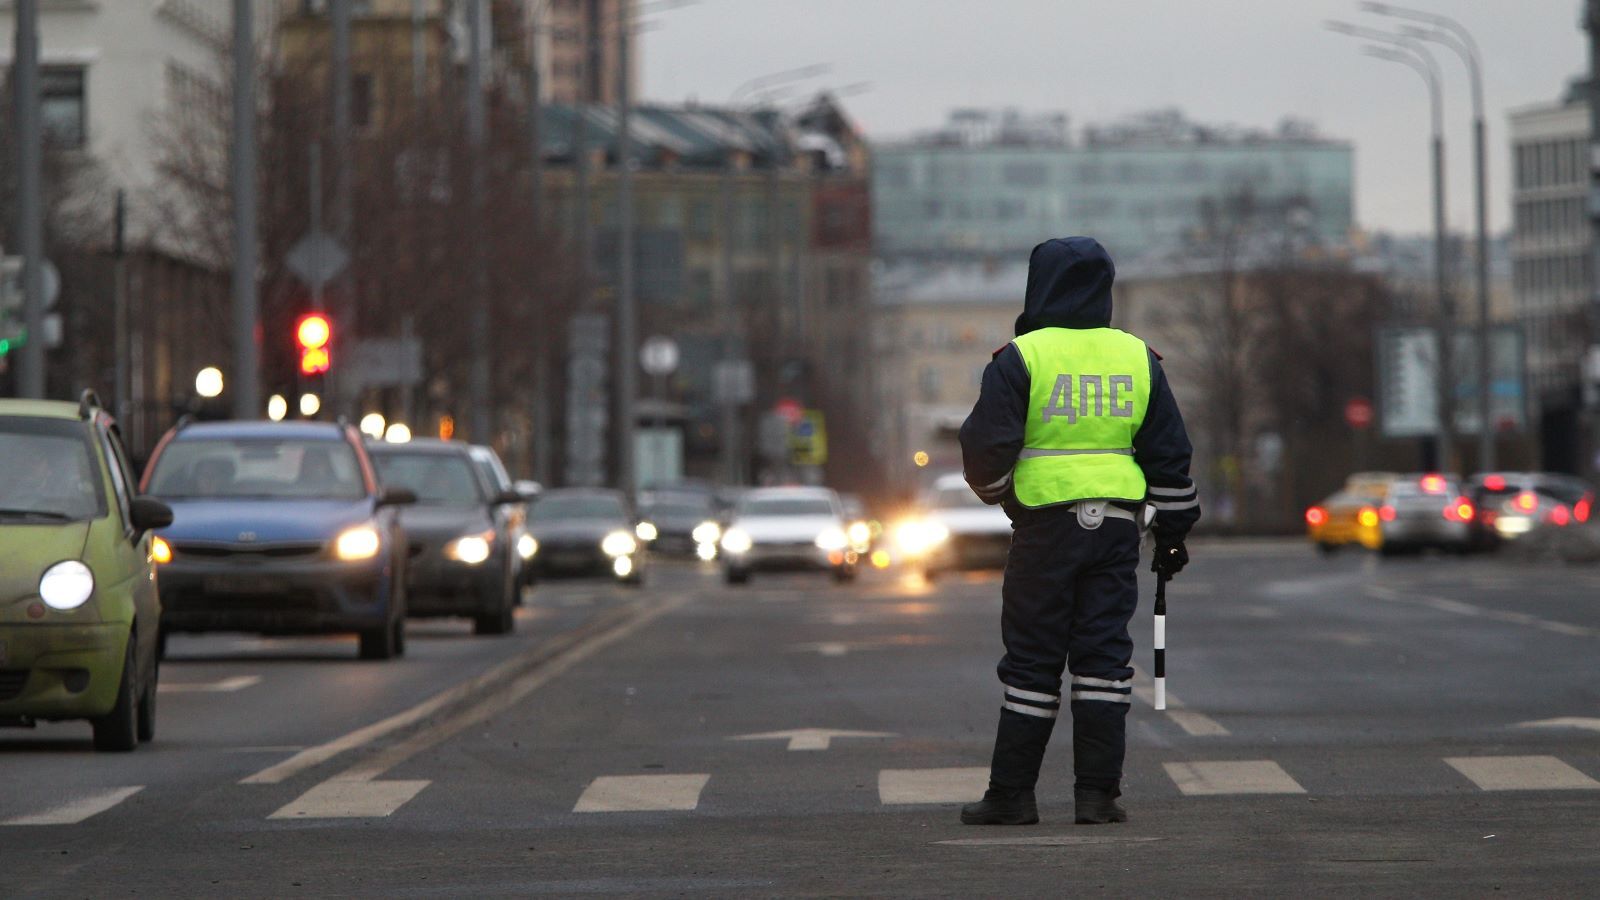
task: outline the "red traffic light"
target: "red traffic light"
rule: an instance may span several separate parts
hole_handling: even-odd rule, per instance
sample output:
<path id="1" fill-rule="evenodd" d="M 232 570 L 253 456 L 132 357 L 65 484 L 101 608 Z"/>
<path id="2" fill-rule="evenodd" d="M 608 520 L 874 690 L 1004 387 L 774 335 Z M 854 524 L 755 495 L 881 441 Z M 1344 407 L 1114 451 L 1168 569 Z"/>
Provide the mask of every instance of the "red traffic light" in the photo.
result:
<path id="1" fill-rule="evenodd" d="M 307 350 L 325 348 L 331 340 L 331 323 L 325 315 L 318 313 L 311 313 L 299 318 L 296 329 L 296 338 L 299 346 Z M 326 356 L 324 352 L 324 371 L 326 366 Z"/>

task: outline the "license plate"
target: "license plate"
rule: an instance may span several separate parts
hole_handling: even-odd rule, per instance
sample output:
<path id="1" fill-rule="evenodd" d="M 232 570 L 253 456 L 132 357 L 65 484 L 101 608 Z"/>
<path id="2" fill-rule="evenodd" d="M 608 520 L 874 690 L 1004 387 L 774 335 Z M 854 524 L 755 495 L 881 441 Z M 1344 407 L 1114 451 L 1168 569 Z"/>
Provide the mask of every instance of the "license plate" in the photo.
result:
<path id="1" fill-rule="evenodd" d="M 280 595 L 290 593 L 291 587 L 287 580 L 273 577 L 218 575 L 203 578 L 202 589 L 206 594 L 233 595 Z"/>

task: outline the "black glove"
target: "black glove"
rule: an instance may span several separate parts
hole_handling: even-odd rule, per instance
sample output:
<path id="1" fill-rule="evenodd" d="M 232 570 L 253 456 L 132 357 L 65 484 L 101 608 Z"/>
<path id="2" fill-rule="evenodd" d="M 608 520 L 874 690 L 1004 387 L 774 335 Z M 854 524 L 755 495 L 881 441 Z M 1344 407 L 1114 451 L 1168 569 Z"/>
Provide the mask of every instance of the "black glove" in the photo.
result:
<path id="1" fill-rule="evenodd" d="M 1190 560 L 1183 540 L 1165 541 L 1157 539 L 1150 570 L 1162 577 L 1169 579 L 1179 573 Z"/>

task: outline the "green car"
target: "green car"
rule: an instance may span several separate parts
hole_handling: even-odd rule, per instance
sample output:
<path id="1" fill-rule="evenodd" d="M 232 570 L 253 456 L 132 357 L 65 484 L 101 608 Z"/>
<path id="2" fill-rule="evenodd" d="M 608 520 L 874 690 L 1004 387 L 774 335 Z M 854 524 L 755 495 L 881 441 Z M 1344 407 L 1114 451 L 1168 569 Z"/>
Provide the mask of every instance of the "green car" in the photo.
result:
<path id="1" fill-rule="evenodd" d="M 135 481 L 115 425 L 90 391 L 78 403 L 0 399 L 0 632 L 0 725 L 29 727 L 41 720 L 89 719 L 97 750 L 128 751 L 154 736 L 160 610 L 155 566 L 171 552 L 150 530 L 171 524 L 172 511 L 159 501 L 133 495 Z"/>

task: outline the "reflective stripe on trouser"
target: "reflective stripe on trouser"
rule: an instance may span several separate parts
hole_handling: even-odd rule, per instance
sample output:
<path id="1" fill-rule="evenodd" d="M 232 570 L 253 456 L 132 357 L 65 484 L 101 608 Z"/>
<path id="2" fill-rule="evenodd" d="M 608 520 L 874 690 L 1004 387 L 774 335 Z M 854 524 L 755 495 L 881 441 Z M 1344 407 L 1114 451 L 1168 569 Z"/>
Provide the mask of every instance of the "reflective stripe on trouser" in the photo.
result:
<path id="1" fill-rule="evenodd" d="M 1125 741 L 1125 722 L 1131 691 L 1133 645 L 1127 627 L 1137 605 L 1136 575 L 1140 534 L 1134 522 L 1110 517 L 1095 531 L 1082 529 L 1075 513 L 1060 507 L 1025 511 L 1017 520 L 1003 588 L 1002 636 L 1007 651 L 997 670 L 1006 691 L 1005 703 L 1034 708 L 1023 713 L 1007 705 L 1001 715 L 1052 722 L 1035 711 L 1049 705 L 1029 698 L 1020 692 L 1057 698 L 1063 693 L 1062 672 L 1071 670 L 1070 698 L 1073 721 L 1076 786 L 1113 792 L 1120 781 Z"/>

